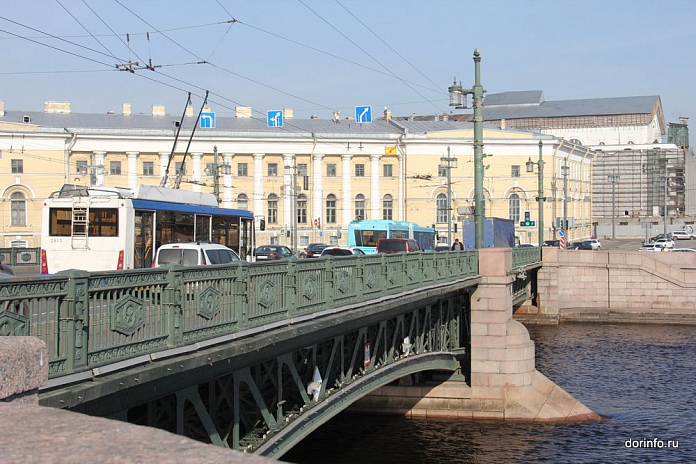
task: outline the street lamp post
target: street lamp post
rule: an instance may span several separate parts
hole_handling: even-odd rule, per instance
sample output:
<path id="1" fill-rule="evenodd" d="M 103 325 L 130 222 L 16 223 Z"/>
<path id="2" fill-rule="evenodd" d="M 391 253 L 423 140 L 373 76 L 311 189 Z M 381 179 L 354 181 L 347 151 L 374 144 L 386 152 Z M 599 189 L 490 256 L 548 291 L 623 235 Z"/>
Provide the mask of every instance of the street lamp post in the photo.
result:
<path id="1" fill-rule="evenodd" d="M 291 191 L 290 193 L 291 199 L 292 228 L 293 230 L 293 245 L 292 249 L 295 256 L 299 257 L 298 252 L 299 249 L 297 244 L 298 234 L 297 227 L 298 227 L 297 194 L 297 167 L 296 162 L 291 166 L 285 166 L 286 170 L 292 170 L 292 183 L 290 187 Z"/>
<path id="2" fill-rule="evenodd" d="M 452 237 L 452 227 L 451 223 L 452 215 L 452 200 L 451 177 L 451 171 L 452 167 L 453 167 L 451 163 L 456 162 L 456 158 L 450 156 L 450 146 L 447 147 L 448 157 L 441 157 L 440 160 L 442 164 L 443 169 L 445 169 L 447 173 L 447 206 L 448 228 L 448 233 L 447 238 L 450 244 L 454 243 L 453 242 Z"/>
<path id="3" fill-rule="evenodd" d="M 475 49 L 473 54 L 473 58 L 475 65 L 475 86 L 471 89 L 465 89 L 455 81 L 448 89 L 449 93 L 450 106 L 460 109 L 466 108 L 466 95 L 473 94 L 473 108 L 474 112 L 473 116 L 474 130 L 474 183 L 475 193 L 474 197 L 475 209 L 474 215 L 475 221 L 475 243 L 477 249 L 483 248 L 484 214 L 483 179 L 484 166 L 483 165 L 483 95 L 485 91 L 481 84 L 480 68 L 481 54 L 479 50 Z"/>
<path id="4" fill-rule="evenodd" d="M 544 194 L 544 184 L 543 171 L 544 167 L 543 154 L 543 143 L 540 139 L 539 144 L 539 157 L 536 163 L 530 160 L 526 164 L 526 171 L 532 173 L 534 165 L 537 165 L 538 169 L 538 192 L 537 196 L 538 208 L 538 221 L 539 247 L 543 246 L 544 240 L 544 203 L 545 199 Z"/>
<path id="5" fill-rule="evenodd" d="M 564 158 L 564 164 L 562 167 L 562 173 L 564 180 L 564 187 L 563 210 L 563 223 L 561 229 L 565 231 L 566 235 L 566 240 L 569 240 L 568 227 L 567 210 L 568 196 L 567 192 L 568 174 L 569 169 L 567 165 L 568 157 Z"/>
<path id="6" fill-rule="evenodd" d="M 224 174 L 229 174 L 231 169 L 230 165 L 226 164 L 218 164 L 218 151 L 217 146 L 214 146 L 214 153 L 213 162 L 210 168 L 210 172 L 206 168 L 206 173 L 213 176 L 213 193 L 219 205 L 221 203 L 219 183 L 219 173 L 221 168 Z"/>

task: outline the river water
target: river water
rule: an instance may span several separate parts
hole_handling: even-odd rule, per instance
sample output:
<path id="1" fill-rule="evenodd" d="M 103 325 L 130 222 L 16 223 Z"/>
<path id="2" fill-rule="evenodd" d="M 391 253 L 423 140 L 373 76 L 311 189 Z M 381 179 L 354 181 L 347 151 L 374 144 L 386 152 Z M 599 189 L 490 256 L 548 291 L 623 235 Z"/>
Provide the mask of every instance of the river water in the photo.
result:
<path id="1" fill-rule="evenodd" d="M 330 421 L 285 455 L 282 460 L 299 463 L 434 463 L 639 462 L 696 462 L 696 326 L 637 325 L 629 324 L 564 324 L 566 325 L 529 327 L 530 334 L 536 345 L 537 369 L 596 412 L 608 418 L 601 423 L 581 424 L 549 424 L 410 419 L 342 413 Z M 627 439 L 631 444 L 644 447 L 626 447 Z"/>

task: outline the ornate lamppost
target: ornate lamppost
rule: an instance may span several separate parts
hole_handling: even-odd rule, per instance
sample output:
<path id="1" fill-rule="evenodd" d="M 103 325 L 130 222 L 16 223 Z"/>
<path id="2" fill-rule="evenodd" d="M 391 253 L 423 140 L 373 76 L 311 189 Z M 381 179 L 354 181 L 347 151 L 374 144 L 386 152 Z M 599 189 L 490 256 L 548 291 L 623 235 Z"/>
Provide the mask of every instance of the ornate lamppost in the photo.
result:
<path id="1" fill-rule="evenodd" d="M 543 177 L 544 162 L 542 157 L 543 147 L 543 143 L 540 139 L 539 144 L 539 151 L 538 160 L 535 164 L 530 158 L 526 164 L 526 171 L 531 174 L 534 170 L 534 165 L 538 166 L 538 192 L 537 196 L 538 208 L 538 219 L 539 247 L 543 246 L 544 240 L 544 221 L 543 216 L 545 196 L 544 198 Z"/>

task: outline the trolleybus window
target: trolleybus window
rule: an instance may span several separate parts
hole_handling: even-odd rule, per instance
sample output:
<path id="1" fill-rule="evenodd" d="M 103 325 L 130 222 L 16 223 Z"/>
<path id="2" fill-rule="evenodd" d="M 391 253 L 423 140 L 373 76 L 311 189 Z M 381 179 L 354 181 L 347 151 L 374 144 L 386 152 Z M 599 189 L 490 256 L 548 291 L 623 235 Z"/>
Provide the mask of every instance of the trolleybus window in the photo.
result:
<path id="1" fill-rule="evenodd" d="M 92 237 L 114 237 L 118 236 L 118 210 L 114 208 L 94 208 L 89 210 L 88 225 L 89 223 L 88 235 Z M 49 236 L 70 236 L 72 228 L 72 217 L 73 213 L 71 209 L 59 208 L 51 208 L 49 214 Z M 79 225 L 84 229 L 84 223 Z"/>

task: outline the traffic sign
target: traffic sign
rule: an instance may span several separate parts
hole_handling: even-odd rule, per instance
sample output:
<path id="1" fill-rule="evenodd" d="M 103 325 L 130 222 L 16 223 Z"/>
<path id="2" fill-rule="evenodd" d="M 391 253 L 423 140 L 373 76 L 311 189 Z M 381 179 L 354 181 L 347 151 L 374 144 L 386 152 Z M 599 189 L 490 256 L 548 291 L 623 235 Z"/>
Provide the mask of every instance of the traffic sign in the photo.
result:
<path id="1" fill-rule="evenodd" d="M 361 123 L 368 123 L 372 121 L 371 106 L 357 106 L 356 109 L 355 118 L 356 122 Z"/>
<path id="2" fill-rule="evenodd" d="M 211 129 L 216 127 L 216 117 L 215 112 L 202 112 L 200 119 L 200 129 L 204 129 L 208 128 Z"/>
<path id="3" fill-rule="evenodd" d="M 317 227 L 318 227 L 319 223 L 319 220 L 318 219 L 314 219 L 314 226 Z"/>
<path id="4" fill-rule="evenodd" d="M 283 127 L 283 110 L 276 110 L 274 111 L 267 111 L 267 117 L 268 127 Z"/>
<path id="5" fill-rule="evenodd" d="M 564 230 L 560 230 L 559 233 L 559 247 L 561 250 L 565 250 L 566 248 L 565 236 L 565 232 Z"/>

